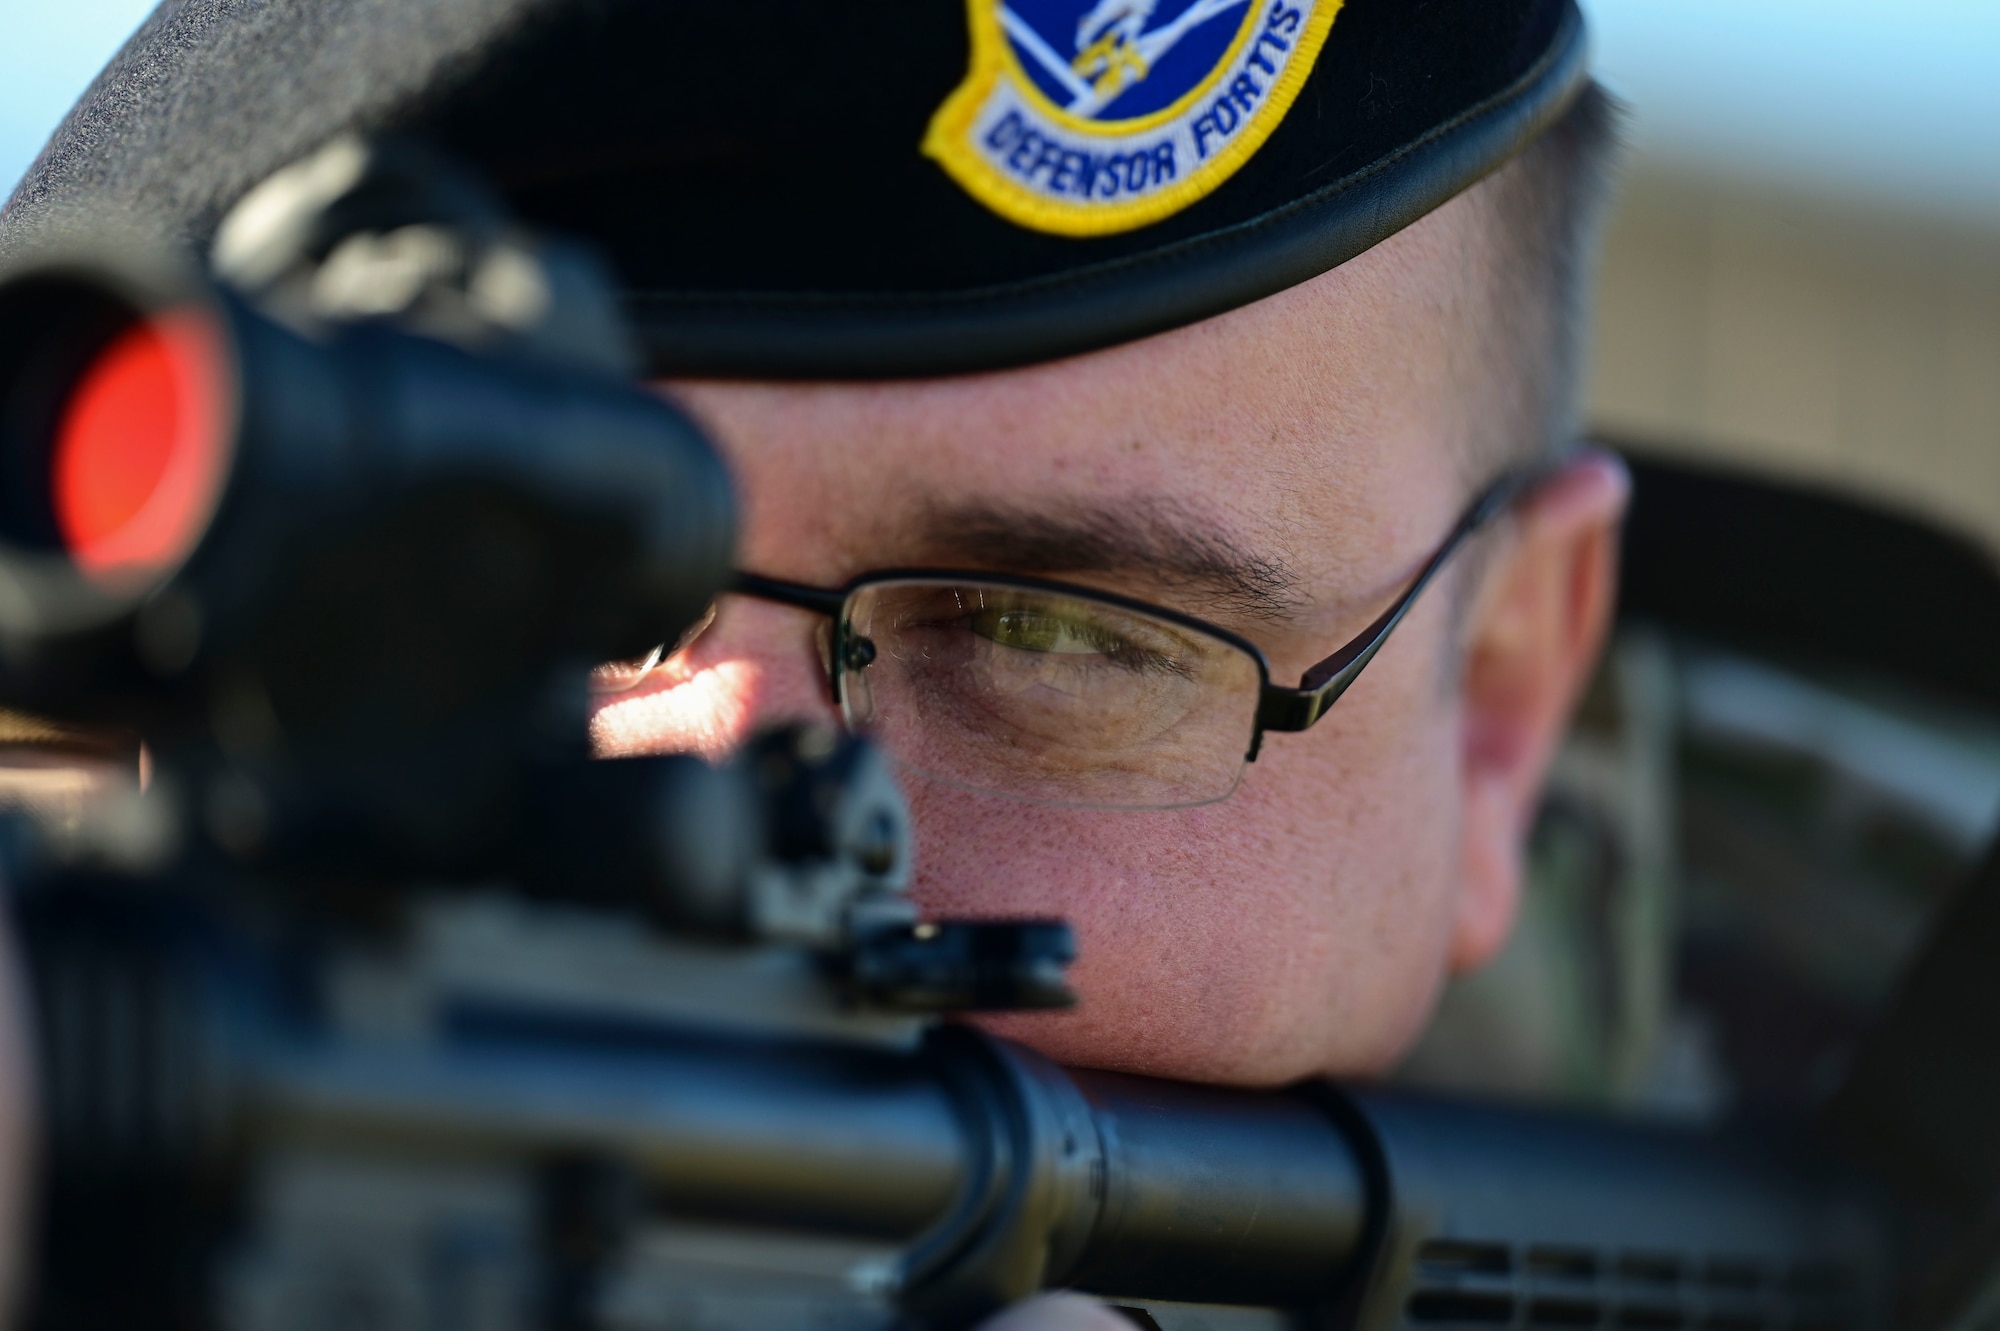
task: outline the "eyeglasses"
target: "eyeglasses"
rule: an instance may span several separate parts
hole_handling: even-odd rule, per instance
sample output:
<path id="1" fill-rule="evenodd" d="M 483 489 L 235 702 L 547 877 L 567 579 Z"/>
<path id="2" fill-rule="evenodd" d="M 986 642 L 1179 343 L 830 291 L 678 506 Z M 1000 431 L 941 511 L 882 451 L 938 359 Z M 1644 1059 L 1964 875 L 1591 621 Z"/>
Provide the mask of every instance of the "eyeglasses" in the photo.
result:
<path id="1" fill-rule="evenodd" d="M 1350 687 L 1452 555 L 1535 482 L 1533 473 L 1504 475 L 1474 500 L 1398 599 L 1359 635 L 1307 671 L 1296 688 L 1271 683 L 1269 661 L 1255 644 L 1224 628 L 1131 598 L 1037 578 L 932 569 L 873 571 L 831 590 L 739 572 L 732 591 L 829 617 L 831 629 L 821 638 L 831 693 L 849 729 L 866 732 L 898 766 L 953 785 L 1041 804 L 1156 810 L 1212 803 L 1231 795 L 1267 733 L 1307 730 Z"/>

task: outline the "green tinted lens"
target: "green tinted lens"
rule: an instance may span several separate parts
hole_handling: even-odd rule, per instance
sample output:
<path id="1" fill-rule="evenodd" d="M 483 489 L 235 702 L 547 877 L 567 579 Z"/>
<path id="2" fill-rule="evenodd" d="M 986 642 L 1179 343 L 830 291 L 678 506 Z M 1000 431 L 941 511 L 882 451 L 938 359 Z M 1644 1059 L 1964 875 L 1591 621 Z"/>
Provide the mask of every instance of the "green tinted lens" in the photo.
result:
<path id="1" fill-rule="evenodd" d="M 893 758 L 907 766 L 955 783 L 1037 801 L 1124 807 L 1166 807 L 1218 800 L 1235 788 L 1250 739 L 1261 675 L 1254 657 L 1222 639 L 1160 618 L 1078 596 L 975 582 L 910 581 L 870 585 L 851 599 L 844 633 L 873 647 L 871 663 L 842 672 L 850 723 L 866 726 Z"/>

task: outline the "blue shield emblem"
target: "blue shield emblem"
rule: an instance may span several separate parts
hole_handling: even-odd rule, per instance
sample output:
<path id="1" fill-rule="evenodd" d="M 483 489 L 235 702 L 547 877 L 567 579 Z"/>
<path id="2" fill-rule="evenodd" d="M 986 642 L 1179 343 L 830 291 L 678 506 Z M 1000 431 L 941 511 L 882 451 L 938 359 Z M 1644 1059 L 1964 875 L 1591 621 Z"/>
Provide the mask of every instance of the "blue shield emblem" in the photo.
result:
<path id="1" fill-rule="evenodd" d="M 933 117 L 923 148 L 980 202 L 1018 224 L 1059 234 L 1094 235 L 1131 229 L 1169 216 L 1212 191 L 1257 150 L 1289 109 L 1332 25 L 1341 0 L 969 0 L 973 48 L 969 74 Z"/>

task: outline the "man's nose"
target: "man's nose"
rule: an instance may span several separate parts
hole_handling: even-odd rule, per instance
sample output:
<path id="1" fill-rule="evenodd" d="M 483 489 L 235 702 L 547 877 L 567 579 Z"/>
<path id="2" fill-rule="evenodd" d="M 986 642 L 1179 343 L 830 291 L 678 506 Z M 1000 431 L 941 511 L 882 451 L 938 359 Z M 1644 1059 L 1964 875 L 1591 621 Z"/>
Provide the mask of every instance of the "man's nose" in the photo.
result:
<path id="1" fill-rule="evenodd" d="M 839 724 L 839 717 L 831 702 L 818 639 L 820 620 L 799 610 L 736 596 L 723 596 L 712 622 L 689 643 L 622 691 L 600 693 L 594 704 L 590 737 L 600 757 L 691 751 L 709 758 L 720 757 L 762 731 L 784 723 Z"/>

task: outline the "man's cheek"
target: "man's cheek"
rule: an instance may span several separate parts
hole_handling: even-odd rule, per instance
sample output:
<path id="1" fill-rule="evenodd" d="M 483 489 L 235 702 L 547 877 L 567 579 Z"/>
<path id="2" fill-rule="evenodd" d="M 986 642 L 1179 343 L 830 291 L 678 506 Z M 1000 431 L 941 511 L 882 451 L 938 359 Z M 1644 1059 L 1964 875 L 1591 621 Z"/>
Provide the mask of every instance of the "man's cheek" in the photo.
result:
<path id="1" fill-rule="evenodd" d="M 905 782 L 913 817 L 916 854 L 913 892 L 928 915 L 1075 917 L 1112 903 L 1153 912 L 1171 909 L 1188 884 L 1215 867 L 1215 852 L 1237 838 L 1233 829 L 1217 822 L 1216 806 L 1167 811 L 1076 809 L 1034 805 L 956 789 L 918 778 Z"/>
<path id="2" fill-rule="evenodd" d="M 1210 884 L 1220 878 L 1238 878 L 1221 863 L 1230 833 L 1216 826 L 1214 808 L 1172 811 L 1078 810 L 1046 807 L 913 785 L 911 791 L 917 849 L 914 895 L 926 915 L 1065 918 L 1078 932 L 1080 956 L 1071 978 L 1087 997 L 1105 992 L 1110 982 L 1134 969 L 1167 962 L 1157 951 L 1175 938 L 1197 948 L 1215 931 L 1223 903 Z"/>
<path id="3" fill-rule="evenodd" d="M 1052 809 L 913 785 L 911 792 L 919 842 L 915 895 L 927 916 L 1031 916 L 1064 918 L 1077 930 L 1080 956 L 1070 975 L 1082 1001 L 1072 1012 L 988 1019 L 980 1023 L 1067 1062 L 1167 1075 L 1238 1080 L 1258 1076 L 1243 1060 L 1270 1036 L 1283 974 L 1298 958 L 1287 956 L 1313 932 L 1289 914 L 1267 863 L 1248 871 L 1241 812 L 1226 805 L 1162 812 Z"/>

